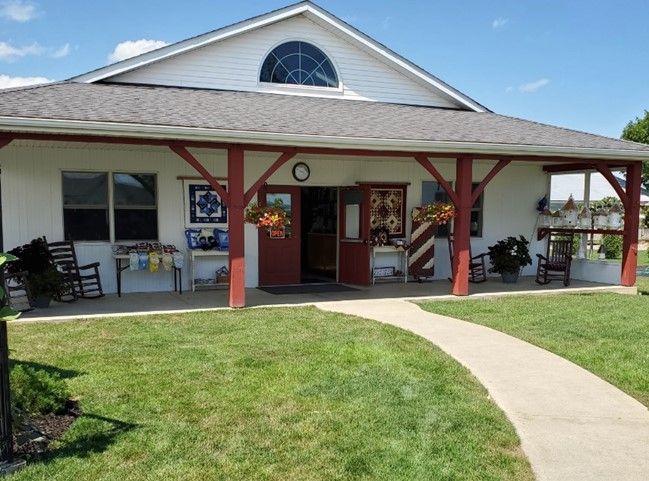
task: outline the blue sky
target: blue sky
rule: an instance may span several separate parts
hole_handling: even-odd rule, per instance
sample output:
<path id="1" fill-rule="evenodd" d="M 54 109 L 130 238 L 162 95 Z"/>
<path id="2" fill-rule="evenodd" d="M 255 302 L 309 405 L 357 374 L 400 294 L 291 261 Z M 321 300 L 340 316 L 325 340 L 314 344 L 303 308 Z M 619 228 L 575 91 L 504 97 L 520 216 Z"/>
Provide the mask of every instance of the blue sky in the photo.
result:
<path id="1" fill-rule="evenodd" d="M 505 1 L 453 0 L 416 1 L 346 0 L 320 0 L 320 5 L 467 94 L 496 112 L 610 136 L 618 137 L 626 123 L 649 107 L 649 3 L 645 0 L 588 1 L 584 0 L 513 0 Z M 61 80 L 106 64 L 118 44 L 129 41 L 148 40 L 170 43 L 287 5 L 290 1 L 259 0 L 242 2 L 207 0 L 141 0 L 98 2 L 85 0 L 0 0 L 0 85 L 14 84 L 16 77 L 38 77 Z M 133 52 L 146 42 L 124 45 L 117 53 Z"/>

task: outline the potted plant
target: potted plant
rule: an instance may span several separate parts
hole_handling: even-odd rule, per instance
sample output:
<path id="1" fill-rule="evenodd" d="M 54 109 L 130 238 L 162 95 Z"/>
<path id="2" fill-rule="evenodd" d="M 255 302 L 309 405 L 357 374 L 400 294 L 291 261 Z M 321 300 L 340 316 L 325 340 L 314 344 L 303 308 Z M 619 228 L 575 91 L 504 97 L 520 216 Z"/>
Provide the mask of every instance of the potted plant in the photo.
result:
<path id="1" fill-rule="evenodd" d="M 251 204 L 245 211 L 245 222 L 255 225 L 259 228 L 267 229 L 270 235 L 277 238 L 284 237 L 283 233 L 286 231 L 286 227 L 290 225 L 290 217 L 282 200 L 278 198 L 270 205 L 260 205 L 256 203 Z M 282 233 L 280 237 L 277 233 Z"/>
<path id="2" fill-rule="evenodd" d="M 63 278 L 60 272 L 58 271 L 43 239 L 38 238 L 33 240 L 28 244 L 14 249 L 9 253 L 16 257 L 16 261 L 11 263 L 9 267 L 10 272 L 19 272 L 23 271 L 27 272 L 27 279 L 33 299 L 34 307 L 43 308 L 48 307 L 52 299 L 59 299 L 64 289 L 64 285 Z"/>
<path id="3" fill-rule="evenodd" d="M 529 252 L 529 242 L 522 236 L 517 237 L 510 236 L 505 239 L 499 241 L 494 245 L 488 248 L 488 253 L 492 266 L 488 271 L 492 273 L 500 273 L 504 283 L 513 283 L 517 282 L 521 270 L 524 266 L 533 264 Z"/>

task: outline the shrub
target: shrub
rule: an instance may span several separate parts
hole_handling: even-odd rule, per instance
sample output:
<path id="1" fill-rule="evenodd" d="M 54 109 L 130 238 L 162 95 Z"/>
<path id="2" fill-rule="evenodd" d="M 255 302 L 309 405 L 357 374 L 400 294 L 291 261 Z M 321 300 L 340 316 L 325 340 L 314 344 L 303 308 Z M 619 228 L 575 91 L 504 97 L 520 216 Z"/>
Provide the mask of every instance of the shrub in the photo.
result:
<path id="1" fill-rule="evenodd" d="M 24 415 L 35 416 L 50 413 L 58 413 L 64 410 L 66 402 L 70 397 L 66 382 L 58 376 L 44 370 L 22 365 L 14 365 L 10 372 L 10 378 L 12 409 L 15 419 L 19 419 Z"/>
<path id="2" fill-rule="evenodd" d="M 604 235 L 602 238 L 602 244 L 605 249 L 605 255 L 606 259 L 616 259 L 621 257 L 622 252 L 623 240 L 622 236 L 614 235 Z"/>
<path id="3" fill-rule="evenodd" d="M 499 241 L 495 245 L 488 247 L 489 256 L 492 266 L 488 271 L 494 273 L 516 273 L 524 266 L 533 264 L 529 252 L 529 243 L 523 236 L 515 237 L 511 236 Z"/>

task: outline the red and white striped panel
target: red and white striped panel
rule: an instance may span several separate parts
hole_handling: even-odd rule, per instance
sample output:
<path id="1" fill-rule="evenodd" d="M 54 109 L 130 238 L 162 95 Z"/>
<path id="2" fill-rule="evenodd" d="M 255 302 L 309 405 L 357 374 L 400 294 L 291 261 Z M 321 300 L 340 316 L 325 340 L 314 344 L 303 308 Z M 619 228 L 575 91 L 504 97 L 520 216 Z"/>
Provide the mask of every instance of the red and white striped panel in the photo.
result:
<path id="1" fill-rule="evenodd" d="M 415 277 L 415 279 L 431 277 L 434 275 L 434 245 L 436 230 L 436 226 L 430 223 L 420 223 L 413 220 L 412 225 L 411 244 L 409 250 L 409 274 Z M 412 219 L 418 214 L 418 208 L 414 208 L 412 212 Z"/>

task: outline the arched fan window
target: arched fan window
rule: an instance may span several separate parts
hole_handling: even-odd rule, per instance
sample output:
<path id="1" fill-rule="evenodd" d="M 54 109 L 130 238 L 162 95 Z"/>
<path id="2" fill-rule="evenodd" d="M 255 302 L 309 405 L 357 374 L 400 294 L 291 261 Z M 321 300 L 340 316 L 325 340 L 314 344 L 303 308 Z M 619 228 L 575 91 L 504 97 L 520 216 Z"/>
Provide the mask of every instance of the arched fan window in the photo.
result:
<path id="1" fill-rule="evenodd" d="M 263 62 L 260 74 L 260 82 L 337 88 L 339 84 L 336 72 L 329 58 L 318 48 L 308 43 L 300 41 L 291 41 L 280 45 L 271 51 Z"/>

